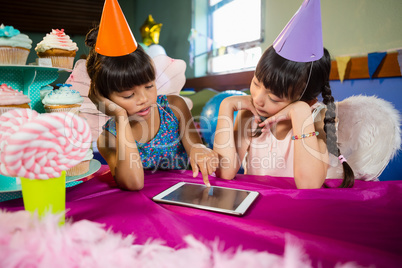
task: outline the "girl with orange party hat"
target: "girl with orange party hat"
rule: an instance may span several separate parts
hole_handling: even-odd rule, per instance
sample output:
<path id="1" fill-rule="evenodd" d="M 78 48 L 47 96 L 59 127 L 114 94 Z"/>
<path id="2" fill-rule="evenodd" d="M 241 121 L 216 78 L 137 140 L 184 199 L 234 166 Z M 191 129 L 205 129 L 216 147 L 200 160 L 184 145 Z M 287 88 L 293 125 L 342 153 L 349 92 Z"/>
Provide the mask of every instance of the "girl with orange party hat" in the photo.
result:
<path id="1" fill-rule="evenodd" d="M 318 188 L 322 187 L 326 178 L 328 166 L 328 152 L 338 157 L 344 168 L 344 178 L 341 187 L 353 187 L 354 179 L 353 172 L 337 146 L 337 139 L 335 125 L 335 106 L 329 83 L 329 77 L 331 66 L 331 60 L 328 52 L 323 46 L 321 25 L 320 4 L 319 0 L 305 0 L 302 5 L 271 46 L 264 53 L 258 63 L 250 87 L 251 96 L 236 96 L 225 99 L 220 105 L 219 116 L 214 144 L 214 150 L 219 154 L 220 162 L 230 163 L 224 167 L 221 163 L 216 172 L 219 177 L 226 179 L 231 179 L 235 176 L 243 160 L 246 174 L 257 175 L 268 175 L 282 177 L 294 177 L 297 188 Z M 317 102 L 317 97 L 321 93 L 325 106 Z M 233 124 L 233 112 L 239 110 L 235 124 Z"/>
<path id="2" fill-rule="evenodd" d="M 137 190 L 142 189 L 144 182 L 144 169 L 185 169 L 188 165 L 188 156 L 190 156 L 191 164 L 196 177 L 200 170 L 206 182 L 207 176 L 215 171 L 217 160 L 216 153 L 204 146 L 194 126 L 191 114 L 185 101 L 179 96 L 158 96 L 155 81 L 155 67 L 152 60 L 136 42 L 116 0 L 106 0 L 99 28 L 95 27 L 87 34 L 86 43 L 91 49 L 87 61 L 87 70 L 91 83 L 88 96 L 100 111 L 111 117 L 97 141 L 99 151 L 110 167 L 111 172 L 120 188 L 130 190 Z"/>

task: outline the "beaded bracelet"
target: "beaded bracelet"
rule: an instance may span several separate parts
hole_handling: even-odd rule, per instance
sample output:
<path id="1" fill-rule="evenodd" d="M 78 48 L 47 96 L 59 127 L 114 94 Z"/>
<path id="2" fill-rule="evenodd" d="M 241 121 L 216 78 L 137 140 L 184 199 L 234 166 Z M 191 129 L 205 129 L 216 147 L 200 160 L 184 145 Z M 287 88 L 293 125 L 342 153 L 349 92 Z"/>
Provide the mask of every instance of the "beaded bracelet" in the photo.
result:
<path id="1" fill-rule="evenodd" d="M 319 132 L 317 131 L 309 133 L 305 134 L 297 135 L 291 137 L 292 140 L 296 140 L 310 137 L 314 136 L 318 136 L 319 134 Z"/>

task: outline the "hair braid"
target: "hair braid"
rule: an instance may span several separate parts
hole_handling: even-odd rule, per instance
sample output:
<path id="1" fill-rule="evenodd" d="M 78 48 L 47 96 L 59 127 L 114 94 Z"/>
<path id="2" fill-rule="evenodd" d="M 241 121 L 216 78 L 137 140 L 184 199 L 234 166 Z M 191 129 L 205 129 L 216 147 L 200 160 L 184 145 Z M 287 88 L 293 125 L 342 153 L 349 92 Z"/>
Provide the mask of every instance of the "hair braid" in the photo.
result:
<path id="1" fill-rule="evenodd" d="M 323 103 L 327 106 L 327 110 L 325 115 L 324 124 L 324 131 L 326 132 L 327 140 L 327 146 L 328 152 L 338 157 L 341 155 L 340 151 L 337 144 L 336 128 L 335 124 L 336 114 L 336 108 L 330 87 L 328 82 L 324 87 L 322 91 Z M 351 188 L 354 184 L 354 175 L 353 171 L 346 161 L 342 163 L 344 173 L 344 177 L 342 183 L 339 187 L 342 188 Z"/>

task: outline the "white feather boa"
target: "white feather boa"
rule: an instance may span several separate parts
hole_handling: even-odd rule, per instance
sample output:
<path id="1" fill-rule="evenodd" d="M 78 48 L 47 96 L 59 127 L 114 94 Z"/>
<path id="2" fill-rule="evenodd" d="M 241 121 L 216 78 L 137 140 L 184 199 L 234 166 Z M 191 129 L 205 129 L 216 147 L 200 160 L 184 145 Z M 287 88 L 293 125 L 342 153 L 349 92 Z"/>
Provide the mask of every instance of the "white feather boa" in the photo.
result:
<path id="1" fill-rule="evenodd" d="M 100 224 L 85 220 L 72 223 L 68 222 L 62 226 L 58 226 L 59 216 L 49 214 L 41 220 L 25 211 L 20 211 L 12 213 L 0 210 L 0 267 L 98 267 L 164 267 L 185 268 L 190 267 L 194 268 L 223 267 L 239 268 L 250 267 L 256 268 L 263 267 L 296 267 L 303 268 L 312 267 L 309 260 L 298 245 L 295 238 L 288 238 L 284 256 L 280 256 L 266 252 L 260 252 L 242 249 L 223 251 L 219 250 L 219 243 L 215 242 L 208 246 L 190 236 L 186 237 L 187 247 L 179 249 L 175 249 L 165 246 L 159 241 L 150 241 L 144 245 L 134 245 L 135 236 L 131 235 L 124 237 L 109 230 L 104 230 Z M 355 267 L 353 263 L 347 263 L 335 267 Z"/>
<path id="2" fill-rule="evenodd" d="M 401 128 L 400 130 L 401 118 L 399 112 L 391 103 L 375 96 L 366 96 L 361 95 L 350 97 L 340 102 L 336 103 L 337 108 L 338 126 L 338 145 L 341 153 L 347 160 L 354 172 L 356 179 L 368 180 L 377 180 L 389 162 L 397 153 L 401 147 Z M 331 166 L 328 170 L 327 178 L 342 178 L 343 170 L 342 166 L 335 157 L 331 162 Z"/>

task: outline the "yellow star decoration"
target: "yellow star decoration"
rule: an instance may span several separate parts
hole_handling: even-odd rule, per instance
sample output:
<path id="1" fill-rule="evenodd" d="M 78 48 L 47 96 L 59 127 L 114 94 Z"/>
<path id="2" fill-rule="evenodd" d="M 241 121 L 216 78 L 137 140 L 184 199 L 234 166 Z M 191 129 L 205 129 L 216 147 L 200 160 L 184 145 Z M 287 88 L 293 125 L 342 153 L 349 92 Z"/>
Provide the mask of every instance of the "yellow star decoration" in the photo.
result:
<path id="1" fill-rule="evenodd" d="M 159 42 L 159 38 L 162 25 L 161 23 L 156 23 L 153 18 L 151 14 L 148 17 L 140 28 L 141 35 L 143 39 L 143 43 L 148 46 L 152 44 L 158 44 Z"/>

